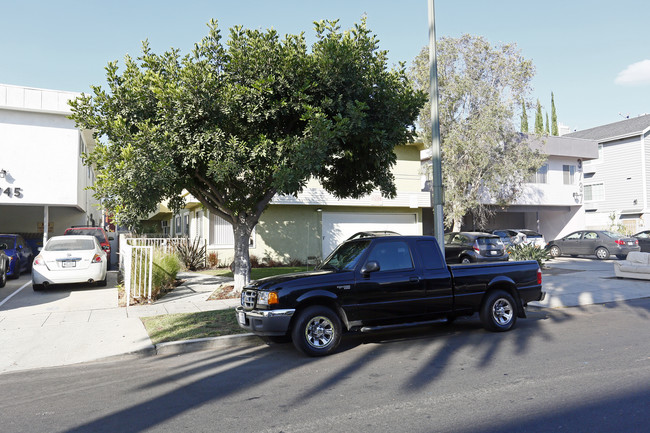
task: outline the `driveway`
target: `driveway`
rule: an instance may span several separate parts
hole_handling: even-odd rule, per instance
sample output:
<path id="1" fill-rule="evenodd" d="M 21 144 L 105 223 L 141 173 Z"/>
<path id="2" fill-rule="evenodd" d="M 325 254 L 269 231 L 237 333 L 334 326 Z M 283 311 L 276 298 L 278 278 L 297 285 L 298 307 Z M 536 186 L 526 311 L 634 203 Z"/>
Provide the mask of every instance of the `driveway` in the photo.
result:
<path id="1" fill-rule="evenodd" d="M 108 287 L 102 288 L 89 285 L 68 285 L 37 292 L 32 291 L 30 276 L 26 274 L 0 290 L 0 372 L 49 366 L 71 364 L 151 348 L 151 342 L 140 319 L 127 317 L 126 309 L 117 306 L 116 271 L 108 273 Z"/>
<path id="2" fill-rule="evenodd" d="M 547 292 L 546 300 L 539 302 L 534 302 L 529 305 L 554 308 L 561 307 L 569 307 L 603 303 L 650 297 L 650 285 L 647 280 L 625 279 L 620 279 L 615 276 L 614 269 L 614 263 L 619 259 L 599 260 L 592 258 L 582 258 L 560 257 L 547 262 L 547 266 L 543 271 L 543 290 Z"/>

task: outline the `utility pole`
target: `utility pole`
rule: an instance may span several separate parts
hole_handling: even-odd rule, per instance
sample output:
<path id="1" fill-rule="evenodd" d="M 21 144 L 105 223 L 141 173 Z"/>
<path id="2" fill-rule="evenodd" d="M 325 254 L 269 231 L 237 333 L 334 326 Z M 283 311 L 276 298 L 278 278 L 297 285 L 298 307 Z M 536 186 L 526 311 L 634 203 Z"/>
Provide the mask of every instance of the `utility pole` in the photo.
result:
<path id="1" fill-rule="evenodd" d="M 442 166 L 441 165 L 441 147 L 438 105 L 439 101 L 438 92 L 437 65 L 435 21 L 434 0 L 428 0 L 429 30 L 429 55 L 430 89 L 431 125 L 432 141 L 431 145 L 432 171 L 432 187 L 430 191 L 432 198 L 432 203 L 434 214 L 434 234 L 438 242 L 444 258 L 444 228 L 443 205 Z"/>

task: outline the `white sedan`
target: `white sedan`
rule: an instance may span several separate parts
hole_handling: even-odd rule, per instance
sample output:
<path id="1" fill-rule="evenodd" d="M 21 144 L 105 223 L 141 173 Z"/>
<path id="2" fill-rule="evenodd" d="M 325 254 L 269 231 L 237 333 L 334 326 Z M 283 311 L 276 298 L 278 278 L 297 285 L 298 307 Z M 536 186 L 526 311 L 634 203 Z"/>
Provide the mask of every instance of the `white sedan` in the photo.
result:
<path id="1" fill-rule="evenodd" d="M 86 282 L 91 283 L 96 282 L 100 286 L 106 286 L 107 270 L 107 257 L 96 238 L 89 235 L 69 235 L 67 236 L 58 236 L 50 238 L 33 261 L 32 272 L 32 283 L 34 291 L 39 291 L 51 284 L 81 283 Z"/>

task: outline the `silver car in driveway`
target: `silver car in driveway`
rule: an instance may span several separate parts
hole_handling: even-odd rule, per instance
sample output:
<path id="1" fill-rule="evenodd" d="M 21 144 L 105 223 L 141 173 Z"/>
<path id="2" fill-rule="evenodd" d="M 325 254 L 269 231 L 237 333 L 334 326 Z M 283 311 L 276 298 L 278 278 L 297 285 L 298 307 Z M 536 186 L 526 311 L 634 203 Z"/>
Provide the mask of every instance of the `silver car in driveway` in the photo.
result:
<path id="1" fill-rule="evenodd" d="M 599 230 L 580 230 L 572 233 L 562 238 L 549 241 L 547 247 L 549 254 L 553 257 L 557 257 L 561 255 L 569 255 L 573 256 L 586 255 L 595 255 L 598 259 L 603 260 L 608 259 L 610 255 L 614 255 L 620 259 L 625 259 L 628 253 L 634 251 L 640 251 L 638 240 L 632 237 L 627 237 L 623 235 L 609 231 Z"/>
<path id="2" fill-rule="evenodd" d="M 39 291 L 52 284 L 86 283 L 96 283 L 100 286 L 107 286 L 107 255 L 95 237 L 88 235 L 70 235 L 68 236 L 58 236 L 50 238 L 34 260 L 32 268 L 32 285 L 34 291 Z"/>

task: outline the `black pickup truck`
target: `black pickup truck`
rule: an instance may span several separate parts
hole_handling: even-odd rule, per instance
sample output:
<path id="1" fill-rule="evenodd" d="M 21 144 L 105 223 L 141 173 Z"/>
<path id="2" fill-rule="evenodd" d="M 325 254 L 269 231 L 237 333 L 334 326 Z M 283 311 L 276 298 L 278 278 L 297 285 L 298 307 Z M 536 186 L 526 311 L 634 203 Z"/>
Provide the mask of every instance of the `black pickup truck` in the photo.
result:
<path id="1" fill-rule="evenodd" d="M 344 242 L 314 271 L 270 277 L 251 282 L 242 292 L 241 303 L 236 312 L 240 326 L 257 335 L 273 340 L 292 339 L 296 348 L 307 355 L 318 356 L 331 354 L 339 344 L 343 331 L 368 331 L 400 326 L 416 325 L 478 313 L 485 328 L 491 331 L 507 331 L 514 326 L 518 317 L 525 317 L 525 308 L 528 302 L 542 300 L 541 271 L 536 261 L 527 261 L 464 265 L 446 265 L 435 238 L 427 236 L 389 236 L 362 237 Z"/>

